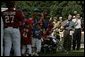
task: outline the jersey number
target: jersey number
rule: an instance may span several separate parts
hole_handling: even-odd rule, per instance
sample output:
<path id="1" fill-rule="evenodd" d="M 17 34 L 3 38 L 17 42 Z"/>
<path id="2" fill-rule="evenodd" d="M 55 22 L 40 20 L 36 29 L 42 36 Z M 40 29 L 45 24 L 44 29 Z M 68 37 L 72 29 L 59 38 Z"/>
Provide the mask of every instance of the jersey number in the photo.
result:
<path id="1" fill-rule="evenodd" d="M 25 37 L 27 37 L 27 32 L 24 32 L 23 35 Z"/>
<path id="2" fill-rule="evenodd" d="M 8 23 L 13 23 L 14 21 L 14 16 L 5 16 L 5 22 Z"/>

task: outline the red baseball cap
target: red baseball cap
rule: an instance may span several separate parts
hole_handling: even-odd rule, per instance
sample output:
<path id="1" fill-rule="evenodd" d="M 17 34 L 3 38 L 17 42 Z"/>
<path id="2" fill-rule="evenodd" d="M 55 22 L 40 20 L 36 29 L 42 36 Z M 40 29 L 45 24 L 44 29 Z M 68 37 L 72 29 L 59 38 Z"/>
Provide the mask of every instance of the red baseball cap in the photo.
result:
<path id="1" fill-rule="evenodd" d="M 30 18 L 26 20 L 26 23 L 29 24 L 33 24 L 33 18 Z"/>

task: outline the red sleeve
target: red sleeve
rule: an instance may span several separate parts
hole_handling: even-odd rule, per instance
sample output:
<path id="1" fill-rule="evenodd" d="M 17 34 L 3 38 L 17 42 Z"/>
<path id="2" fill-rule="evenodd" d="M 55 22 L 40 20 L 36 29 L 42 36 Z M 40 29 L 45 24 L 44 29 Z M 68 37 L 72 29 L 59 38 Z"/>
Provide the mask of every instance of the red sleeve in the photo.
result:
<path id="1" fill-rule="evenodd" d="M 16 12 L 16 18 L 18 18 L 21 22 L 24 18 L 24 15 L 22 11 L 18 10 Z"/>
<path id="2" fill-rule="evenodd" d="M 51 22 L 48 26 L 49 29 L 52 29 L 53 28 L 53 24 Z"/>
<path id="3" fill-rule="evenodd" d="M 17 10 L 16 13 L 15 17 L 16 21 L 14 25 L 15 26 L 19 26 L 23 25 L 24 19 L 24 15 L 22 11 Z"/>

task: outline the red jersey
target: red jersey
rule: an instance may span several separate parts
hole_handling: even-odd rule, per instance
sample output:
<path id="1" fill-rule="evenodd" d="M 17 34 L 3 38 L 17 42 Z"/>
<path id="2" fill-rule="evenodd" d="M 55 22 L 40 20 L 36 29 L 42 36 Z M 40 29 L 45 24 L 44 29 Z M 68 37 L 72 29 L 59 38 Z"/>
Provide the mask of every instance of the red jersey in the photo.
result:
<path id="1" fill-rule="evenodd" d="M 26 24 L 23 25 L 23 29 L 22 27 L 21 31 L 22 43 L 23 44 L 28 45 L 26 44 L 31 44 L 32 39 L 31 41 L 32 31 L 32 24 L 33 22 L 32 21 L 34 20 L 30 19 L 25 19 L 24 23 Z"/>
<path id="2" fill-rule="evenodd" d="M 32 38 L 31 40 L 32 33 L 32 29 L 30 28 L 23 28 L 21 32 L 22 42 L 22 44 L 28 45 L 26 44 L 31 44 Z"/>
<path id="3" fill-rule="evenodd" d="M 22 11 L 10 9 L 7 10 L 2 12 L 2 16 L 4 24 L 4 27 L 19 27 L 20 25 L 20 23 L 22 23 L 24 19 L 24 15 L 23 15 Z"/>
<path id="4" fill-rule="evenodd" d="M 28 24 L 33 24 L 33 18 L 29 18 L 27 21 Z"/>

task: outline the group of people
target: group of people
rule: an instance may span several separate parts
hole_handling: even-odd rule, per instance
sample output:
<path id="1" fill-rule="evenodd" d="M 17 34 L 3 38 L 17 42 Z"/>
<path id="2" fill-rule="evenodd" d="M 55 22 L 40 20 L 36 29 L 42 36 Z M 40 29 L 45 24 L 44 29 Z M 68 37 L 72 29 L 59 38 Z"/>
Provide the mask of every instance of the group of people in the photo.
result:
<path id="1" fill-rule="evenodd" d="M 47 12 L 40 12 L 37 10 L 33 11 L 35 12 L 33 13 L 31 18 L 27 18 L 25 17 L 26 13 L 16 9 L 15 6 L 14 2 L 6 2 L 6 5 L 8 9 L 7 10 L 2 12 L 1 15 L 1 22 L 4 22 L 2 23 L 1 24 L 1 30 L 2 28 L 1 32 L 2 30 L 1 35 L 2 33 L 1 38 L 1 56 L 10 56 L 10 54 L 11 50 L 12 50 L 14 54 L 12 55 L 17 56 L 22 56 L 20 55 L 24 56 L 28 55 L 30 56 L 34 55 L 39 56 L 41 51 L 42 43 L 42 41 L 47 40 L 49 35 L 51 35 L 57 38 L 58 35 L 60 36 L 58 38 L 60 38 L 60 43 L 62 47 L 62 50 L 71 50 L 71 41 L 73 37 L 73 50 L 75 50 L 76 46 L 77 43 L 77 50 L 81 49 L 80 48 L 81 32 L 81 21 L 80 14 L 77 14 L 73 17 L 72 15 L 68 15 L 68 20 L 64 23 L 66 24 L 61 24 L 63 23 L 62 18 L 63 17 L 55 18 L 57 17 L 52 18 L 48 18 L 48 16 Z M 74 30 L 74 34 L 73 32 Z"/>
<path id="2" fill-rule="evenodd" d="M 76 14 L 75 17 L 72 18 L 72 15 L 70 15 L 68 16 L 68 20 L 66 24 L 64 26 L 65 29 L 64 34 L 64 47 L 67 51 L 71 50 L 71 46 L 73 41 L 73 46 L 72 47 L 74 51 L 75 49 L 78 50 L 80 49 L 81 37 L 81 19 L 80 14 Z M 66 43 L 67 41 L 67 45 Z M 77 49 L 76 47 L 77 45 Z M 68 47 L 68 48 L 67 49 L 67 47 Z"/>
<path id="3" fill-rule="evenodd" d="M 83 24 L 81 23 L 82 18 L 81 18 L 80 14 L 77 13 L 74 13 L 74 15 L 70 14 L 68 15 L 67 19 L 65 21 L 62 21 L 63 20 L 62 17 L 57 18 L 57 17 L 54 17 L 54 22 L 53 23 L 54 23 L 54 26 L 53 29 L 55 29 L 54 31 L 54 35 L 57 35 L 56 32 L 59 32 L 58 34 L 59 34 L 59 37 L 60 37 L 60 43 L 59 44 L 61 47 L 58 47 L 61 48 L 61 51 L 65 51 L 66 52 L 70 51 L 70 50 L 79 50 L 80 49 L 80 44 L 81 44 L 81 31 L 83 30 L 81 28 L 82 28 L 81 25 Z M 59 21 L 55 21 L 59 19 Z M 58 38 L 57 36 L 56 38 Z M 56 29 L 55 28 L 56 28 Z"/>

